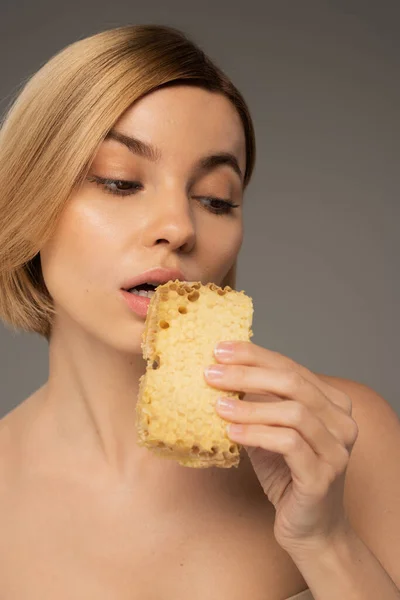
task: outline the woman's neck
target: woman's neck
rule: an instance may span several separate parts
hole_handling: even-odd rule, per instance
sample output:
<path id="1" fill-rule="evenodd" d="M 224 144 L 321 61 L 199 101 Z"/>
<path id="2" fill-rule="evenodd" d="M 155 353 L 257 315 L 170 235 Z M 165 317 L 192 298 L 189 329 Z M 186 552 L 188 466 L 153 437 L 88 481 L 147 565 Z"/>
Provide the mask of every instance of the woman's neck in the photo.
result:
<path id="1" fill-rule="evenodd" d="M 106 461 L 110 467 L 120 472 L 125 471 L 143 455 L 142 449 L 138 447 L 135 423 L 135 411 L 139 385 L 139 379 L 145 372 L 146 364 L 141 354 L 139 330 L 137 337 L 136 352 L 120 351 L 104 343 L 86 332 L 78 331 L 73 327 L 54 329 L 49 345 L 49 378 L 45 388 L 46 406 L 53 414 L 58 429 L 64 436 L 73 438 L 74 444 L 83 445 L 87 451 L 97 452 L 100 460 Z"/>

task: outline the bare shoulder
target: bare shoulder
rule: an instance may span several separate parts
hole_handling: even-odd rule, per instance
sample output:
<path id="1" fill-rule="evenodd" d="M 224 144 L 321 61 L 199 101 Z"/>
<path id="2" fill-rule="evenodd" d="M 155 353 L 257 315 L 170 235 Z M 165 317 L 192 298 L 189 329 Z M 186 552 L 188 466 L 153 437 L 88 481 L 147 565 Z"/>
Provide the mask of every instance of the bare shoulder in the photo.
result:
<path id="1" fill-rule="evenodd" d="M 14 410 L 1 418 L 0 419 L 0 475 L 1 473 L 1 469 L 6 463 L 6 461 L 10 454 L 10 450 L 12 441 L 12 433 L 14 417 Z"/>
<path id="2" fill-rule="evenodd" d="M 400 418 L 389 402 L 373 389 L 362 383 L 347 379 L 318 374 L 321 379 L 333 387 L 343 392 L 349 396 L 352 406 L 352 415 L 358 426 L 359 430 L 358 437 L 352 452 L 352 457 L 360 460 L 369 457 L 369 470 L 375 467 L 384 468 L 387 464 L 389 469 L 391 464 L 397 468 L 400 457 Z"/>
<path id="3" fill-rule="evenodd" d="M 39 389 L 15 407 L 0 419 L 0 494 L 11 488 L 11 482 L 15 480 L 20 462 L 20 458 L 24 454 L 21 450 L 24 440 L 31 425 L 35 420 L 37 407 L 37 400 L 40 394 L 41 390 Z"/>
<path id="4" fill-rule="evenodd" d="M 353 527 L 361 538 L 379 559 L 398 587 L 400 587 L 400 565 L 398 558 L 400 551 L 400 418 L 388 401 L 371 388 L 359 382 L 317 374 L 325 382 L 347 394 L 352 402 L 352 415 L 358 426 L 358 436 L 351 454 L 346 475 L 345 500 L 346 509 Z"/>
<path id="5" fill-rule="evenodd" d="M 346 393 L 351 398 L 353 406 L 353 415 L 361 420 L 364 416 L 368 421 L 372 414 L 378 418 L 388 419 L 393 422 L 394 427 L 397 428 L 400 422 L 399 417 L 389 403 L 373 389 L 362 383 L 349 379 L 325 375 L 317 373 L 317 375 L 328 384 Z"/>
<path id="6" fill-rule="evenodd" d="M 18 429 L 17 425 L 19 418 L 19 414 L 18 406 L 0 419 L 0 492 L 2 489 L 8 472 L 11 466 L 15 452 L 15 448 L 18 437 Z"/>
<path id="7" fill-rule="evenodd" d="M 361 476 L 365 476 L 365 484 L 370 485 L 374 476 L 382 478 L 399 474 L 400 454 L 400 418 L 389 402 L 367 385 L 352 380 L 317 374 L 320 378 L 333 387 L 347 394 L 351 400 L 352 406 L 352 416 L 358 426 L 358 436 L 351 455 L 352 463 L 348 466 L 353 468 L 352 475 L 356 476 L 356 466 L 358 483 L 362 483 Z M 400 497 L 397 495 L 398 504 L 400 507 Z M 400 486 L 396 492 L 400 493 Z M 400 482 L 400 478 L 395 478 Z M 384 484 L 381 489 L 385 489 Z"/>
<path id="8" fill-rule="evenodd" d="M 3 530 L 3 520 L 8 512 L 7 508 L 12 486 L 13 476 L 14 450 L 13 452 L 13 437 L 12 416 L 9 414 L 0 419 L 0 530 Z"/>
<path id="9" fill-rule="evenodd" d="M 10 452 L 13 445 L 17 442 L 18 426 L 25 411 L 23 406 L 26 399 L 23 403 L 15 407 L 0 419 L 0 465 L 3 464 L 6 459 L 10 457 Z"/>

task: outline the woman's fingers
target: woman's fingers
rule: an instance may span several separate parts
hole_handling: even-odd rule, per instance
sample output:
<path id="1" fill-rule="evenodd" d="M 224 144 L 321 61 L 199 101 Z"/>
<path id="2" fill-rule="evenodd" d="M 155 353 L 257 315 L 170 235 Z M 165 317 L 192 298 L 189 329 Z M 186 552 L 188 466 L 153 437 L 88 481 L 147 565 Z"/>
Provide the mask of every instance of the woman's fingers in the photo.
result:
<path id="1" fill-rule="evenodd" d="M 275 369 L 282 370 L 289 373 L 294 372 L 314 386 L 332 402 L 348 414 L 351 414 L 352 405 L 350 397 L 343 392 L 331 386 L 326 382 L 322 380 L 314 373 L 305 367 L 286 356 L 279 353 L 255 344 L 251 342 L 237 341 L 231 342 L 223 342 L 217 345 L 215 352 L 216 359 L 226 365 L 240 365 L 262 367 L 269 369 Z M 230 348 L 229 352 L 216 352 L 219 347 Z M 293 379 L 297 376 L 293 374 Z"/>
<path id="2" fill-rule="evenodd" d="M 246 393 L 263 394 L 271 394 L 286 400 L 286 402 L 277 403 L 278 407 L 287 404 L 287 399 L 293 400 L 296 406 L 289 404 L 290 417 L 294 423 L 305 422 L 313 415 L 318 418 L 335 438 L 345 445 L 350 445 L 355 441 L 358 430 L 355 422 L 352 417 L 331 401 L 312 383 L 294 371 L 250 366 L 234 365 L 214 365 L 214 372 L 217 367 L 220 374 L 216 377 L 207 375 L 208 380 L 219 389 L 232 390 L 239 390 Z M 260 411 L 272 404 L 269 399 L 264 402 L 250 403 L 245 401 L 236 401 L 243 414 L 255 414 L 255 410 Z M 251 408 L 245 408 L 251 404 Z"/>
<path id="3" fill-rule="evenodd" d="M 344 445 L 351 444 L 352 439 L 340 440 L 332 433 L 323 421 L 308 408 L 298 402 L 289 400 L 271 403 L 248 402 L 227 398 L 224 404 L 217 403 L 217 409 L 221 417 L 234 423 L 243 425 L 243 431 L 250 431 L 251 427 L 263 425 L 270 427 L 278 426 L 288 428 L 297 432 L 321 459 L 340 468 L 344 459 L 348 459 L 348 453 Z M 344 437 L 343 431 L 339 430 L 338 436 Z"/>

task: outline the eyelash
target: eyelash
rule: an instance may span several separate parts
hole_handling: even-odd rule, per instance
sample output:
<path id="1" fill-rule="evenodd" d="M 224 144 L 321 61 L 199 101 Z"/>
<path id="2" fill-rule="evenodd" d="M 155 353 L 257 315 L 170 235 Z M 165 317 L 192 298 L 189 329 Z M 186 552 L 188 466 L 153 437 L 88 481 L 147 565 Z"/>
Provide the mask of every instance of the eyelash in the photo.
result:
<path id="1" fill-rule="evenodd" d="M 101 186 L 104 191 L 115 196 L 127 196 L 132 195 L 140 188 L 141 184 L 134 181 L 118 180 L 94 176 L 87 179 L 92 182 L 93 182 L 97 185 Z M 196 196 L 195 199 L 199 199 L 206 200 L 210 202 L 217 202 L 224 207 L 220 208 L 205 208 L 216 215 L 231 214 L 234 208 L 237 208 L 239 205 L 223 199 L 215 197 L 204 197 Z M 112 190 L 106 186 L 119 183 L 124 185 L 127 184 L 133 186 L 133 190 L 124 190 L 124 191 L 116 189 Z"/>

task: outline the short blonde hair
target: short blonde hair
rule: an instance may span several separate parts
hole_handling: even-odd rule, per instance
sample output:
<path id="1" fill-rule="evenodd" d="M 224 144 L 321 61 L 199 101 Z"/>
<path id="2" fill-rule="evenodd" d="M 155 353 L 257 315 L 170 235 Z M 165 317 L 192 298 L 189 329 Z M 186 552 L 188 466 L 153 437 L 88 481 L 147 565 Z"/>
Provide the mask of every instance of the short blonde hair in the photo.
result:
<path id="1" fill-rule="evenodd" d="M 9 107 L 1 122 L 0 142 L 0 317 L 10 328 L 39 333 L 49 341 L 55 312 L 52 300 L 43 279 L 40 261 L 40 249 L 55 230 L 59 218 L 71 195 L 85 180 L 91 163 L 100 145 L 113 125 L 134 102 L 158 88 L 179 83 L 192 85 L 223 94 L 234 104 L 242 120 L 246 141 L 246 167 L 244 186 L 249 182 L 255 164 L 255 134 L 248 108 L 241 94 L 226 75 L 183 32 L 171 27 L 155 25 L 129 25 L 104 31 L 70 44 L 54 56 L 31 77 Z M 236 264 L 224 279 L 224 285 L 235 287 Z"/>

